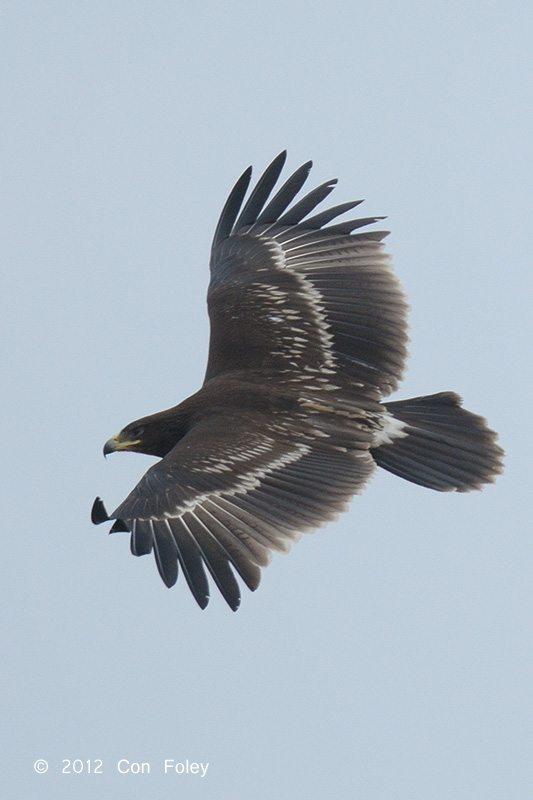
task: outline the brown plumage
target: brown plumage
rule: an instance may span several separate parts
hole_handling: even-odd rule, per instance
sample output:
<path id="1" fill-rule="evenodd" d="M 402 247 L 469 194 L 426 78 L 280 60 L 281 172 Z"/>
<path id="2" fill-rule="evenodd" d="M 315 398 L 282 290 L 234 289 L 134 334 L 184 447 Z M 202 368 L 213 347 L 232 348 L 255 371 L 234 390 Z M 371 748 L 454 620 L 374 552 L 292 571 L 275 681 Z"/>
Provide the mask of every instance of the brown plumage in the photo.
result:
<path id="1" fill-rule="evenodd" d="M 208 366 L 201 390 L 174 408 L 135 421 L 106 443 L 104 453 L 125 449 L 161 457 L 110 516 L 98 497 L 92 509 L 93 523 L 115 520 L 110 532 L 131 531 L 131 551 L 139 556 L 153 551 L 161 577 L 168 587 L 175 583 L 180 567 L 198 604 L 204 609 L 210 599 L 206 568 L 232 610 L 239 608 L 240 592 L 236 574 L 254 591 L 273 550 L 285 551 L 300 534 L 325 524 L 344 510 L 353 494 L 360 491 L 377 465 L 411 481 L 440 491 L 477 489 L 500 473 L 502 453 L 484 419 L 461 408 L 459 396 L 449 392 L 382 405 L 381 400 L 397 388 L 406 361 L 406 302 L 382 244 L 384 231 L 355 232 L 380 218 L 364 218 L 329 224 L 361 201 L 345 204 L 308 216 L 332 190 L 336 181 L 326 182 L 290 206 L 308 176 L 311 161 L 299 168 L 268 201 L 286 159 L 283 152 L 271 163 L 243 205 L 251 174 L 251 167 L 239 178 L 224 207 L 213 240 L 208 304 L 211 326 Z"/>

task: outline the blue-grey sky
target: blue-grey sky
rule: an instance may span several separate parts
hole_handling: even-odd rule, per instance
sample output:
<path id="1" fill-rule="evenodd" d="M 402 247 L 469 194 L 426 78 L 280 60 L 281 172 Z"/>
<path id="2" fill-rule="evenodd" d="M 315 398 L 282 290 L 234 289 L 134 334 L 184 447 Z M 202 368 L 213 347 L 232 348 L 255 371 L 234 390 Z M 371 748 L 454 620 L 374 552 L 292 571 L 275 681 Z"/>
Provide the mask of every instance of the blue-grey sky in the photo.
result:
<path id="1" fill-rule="evenodd" d="M 11 798 L 286 798 L 366 800 L 528 800 L 532 797 L 531 618 L 531 361 L 532 11 L 530 2 L 297 2 L 23 2 L 4 2 L 0 19 L 2 92 L 2 267 L 3 565 L 3 796 Z M 139 479 L 151 459 L 126 453 L 102 459 L 102 443 L 132 419 L 175 404 L 200 387 L 205 367 L 208 327 L 205 303 L 210 242 L 220 209 L 233 182 L 250 162 L 258 173 L 286 146 L 289 169 L 313 158 L 312 182 L 339 177 L 334 203 L 365 196 L 362 214 L 387 214 L 388 247 L 412 308 L 409 370 L 398 398 L 450 389 L 460 392 L 467 407 L 488 417 L 506 451 L 506 474 L 479 494 L 437 494 L 380 472 L 337 523 L 302 539 L 287 556 L 275 555 L 255 595 L 245 591 L 241 610 L 231 614 L 216 591 L 206 612 L 198 610 L 182 579 L 170 592 L 162 585 L 152 558 L 131 558 L 126 535 L 111 536 L 88 520 L 97 493 L 113 508 Z M 209 764 L 204 775 L 164 773 L 164 760 Z M 119 760 L 151 763 L 150 774 L 119 774 Z M 83 761 L 83 774 L 63 774 L 64 759 Z M 33 771 L 38 758 L 50 763 L 45 775 Z"/>

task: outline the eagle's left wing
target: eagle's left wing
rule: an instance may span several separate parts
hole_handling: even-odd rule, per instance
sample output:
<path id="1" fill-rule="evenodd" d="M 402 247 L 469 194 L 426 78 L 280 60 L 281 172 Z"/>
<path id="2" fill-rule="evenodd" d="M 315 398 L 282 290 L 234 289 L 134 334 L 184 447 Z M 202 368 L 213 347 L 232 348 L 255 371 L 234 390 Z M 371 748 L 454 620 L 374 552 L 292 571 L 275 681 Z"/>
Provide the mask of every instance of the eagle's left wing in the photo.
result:
<path id="1" fill-rule="evenodd" d="M 295 432 L 280 420 L 274 425 L 269 417 L 250 412 L 242 414 L 237 409 L 234 414 L 216 415 L 195 425 L 166 457 L 151 467 L 123 503 L 109 517 L 99 498 L 93 509 L 93 522 L 115 519 L 112 531 L 131 531 L 131 551 L 137 556 L 153 551 L 161 577 L 168 587 L 176 583 L 179 565 L 198 604 L 204 609 L 210 598 L 205 566 L 232 610 L 240 605 L 240 590 L 233 569 L 252 591 L 259 585 L 261 567 L 269 563 L 272 550 L 286 551 L 302 532 L 312 530 L 335 518 L 345 507 L 351 496 L 361 488 L 375 467 L 364 433 L 360 432 L 360 444 L 351 450 L 333 445 L 327 439 Z"/>

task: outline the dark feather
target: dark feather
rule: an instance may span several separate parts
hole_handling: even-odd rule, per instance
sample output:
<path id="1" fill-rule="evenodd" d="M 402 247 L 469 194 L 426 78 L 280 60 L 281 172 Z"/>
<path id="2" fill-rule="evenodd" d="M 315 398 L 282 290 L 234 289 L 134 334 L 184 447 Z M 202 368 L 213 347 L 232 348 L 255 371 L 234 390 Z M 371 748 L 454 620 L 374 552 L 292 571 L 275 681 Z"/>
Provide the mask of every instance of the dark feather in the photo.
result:
<path id="1" fill-rule="evenodd" d="M 124 521 L 119 519 L 114 522 L 109 532 L 110 534 L 118 532 L 130 532 L 130 528 L 123 522 Z"/>
<path id="2" fill-rule="evenodd" d="M 283 226 L 296 225 L 320 203 L 329 195 L 337 183 L 337 179 L 333 179 L 316 188 L 298 202 L 282 216 L 278 220 L 278 225 Z"/>
<path id="3" fill-rule="evenodd" d="M 91 512 L 91 521 L 95 524 L 100 524 L 109 520 L 110 518 L 107 512 L 104 504 L 101 498 L 97 497 L 94 502 Z"/>
<path id="4" fill-rule="evenodd" d="M 286 159 L 286 151 L 282 151 L 273 161 L 265 171 L 251 193 L 244 207 L 233 228 L 233 233 L 237 232 L 242 228 L 256 221 L 257 217 L 264 205 L 278 179 Z"/>
<path id="5" fill-rule="evenodd" d="M 257 225 L 269 224 L 277 221 L 295 197 L 302 187 L 308 176 L 312 165 L 312 161 L 308 161 L 295 171 L 276 194 L 272 200 L 260 215 L 257 220 Z"/>
<path id="6" fill-rule="evenodd" d="M 215 231 L 212 247 L 214 248 L 224 239 L 230 234 L 238 214 L 251 179 L 252 168 L 250 165 L 241 176 L 233 188 L 224 206 Z"/>
<path id="7" fill-rule="evenodd" d="M 332 220 L 359 205 L 364 201 L 360 200 L 357 200 L 334 206 L 313 216 L 306 219 L 305 222 L 305 227 L 318 229 L 326 225 Z"/>

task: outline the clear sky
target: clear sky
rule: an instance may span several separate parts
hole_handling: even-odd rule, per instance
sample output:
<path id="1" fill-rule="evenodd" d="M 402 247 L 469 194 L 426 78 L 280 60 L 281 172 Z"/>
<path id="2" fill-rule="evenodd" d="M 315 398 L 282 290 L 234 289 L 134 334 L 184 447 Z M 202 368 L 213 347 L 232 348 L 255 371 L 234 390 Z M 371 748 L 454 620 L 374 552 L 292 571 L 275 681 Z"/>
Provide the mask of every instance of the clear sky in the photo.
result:
<path id="1" fill-rule="evenodd" d="M 286 798 L 366 800 L 529 800 L 533 796 L 531 678 L 531 365 L 532 7 L 530 2 L 316 2 L 53 2 L 6 1 L 0 13 L 2 96 L 2 211 L 3 478 L 3 737 L 2 796 L 17 798 Z M 312 182 L 339 177 L 334 203 L 365 197 L 362 214 L 387 214 L 388 246 L 412 308 L 409 370 L 398 398 L 454 389 L 499 432 L 506 455 L 506 474 L 481 493 L 440 495 L 380 472 L 335 525 L 302 539 L 286 556 L 276 555 L 255 595 L 245 590 L 241 609 L 233 615 L 215 591 L 207 611 L 199 611 L 182 580 L 170 591 L 161 583 L 152 558 L 133 559 L 126 536 L 91 526 L 88 513 L 97 493 L 114 508 L 152 461 L 129 453 L 102 459 L 103 442 L 133 419 L 175 404 L 201 386 L 209 332 L 205 304 L 210 242 L 221 206 L 237 175 L 251 162 L 257 175 L 286 146 L 289 170 L 313 158 Z M 205 774 L 164 772 L 164 759 L 209 765 Z M 119 773 L 120 760 L 150 763 L 150 774 Z M 50 763 L 45 775 L 33 771 L 38 758 Z M 83 774 L 61 773 L 76 758 Z"/>

